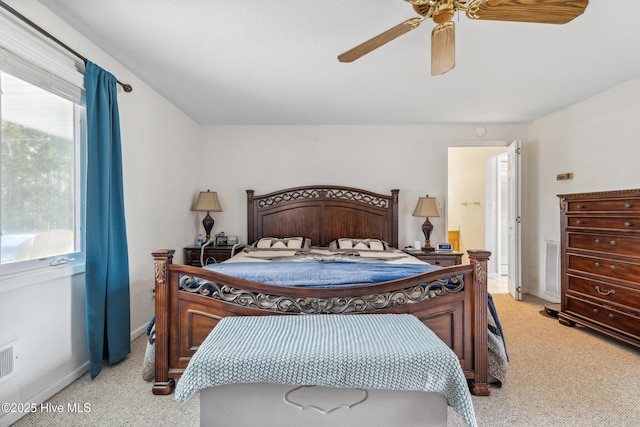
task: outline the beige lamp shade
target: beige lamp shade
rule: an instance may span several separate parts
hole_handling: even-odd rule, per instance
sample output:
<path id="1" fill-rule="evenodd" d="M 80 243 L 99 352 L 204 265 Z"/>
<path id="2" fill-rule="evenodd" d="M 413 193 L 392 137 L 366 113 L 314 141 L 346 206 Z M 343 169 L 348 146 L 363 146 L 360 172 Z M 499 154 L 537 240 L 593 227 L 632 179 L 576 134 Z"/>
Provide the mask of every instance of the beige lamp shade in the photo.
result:
<path id="1" fill-rule="evenodd" d="M 217 192 L 212 192 L 208 190 L 200 193 L 195 205 L 192 210 L 195 211 L 218 212 L 222 211 L 220 203 L 218 199 Z"/>
<path id="2" fill-rule="evenodd" d="M 414 210 L 412 216 L 421 217 L 440 217 L 441 215 L 437 202 L 436 198 L 430 197 L 420 197 Z"/>

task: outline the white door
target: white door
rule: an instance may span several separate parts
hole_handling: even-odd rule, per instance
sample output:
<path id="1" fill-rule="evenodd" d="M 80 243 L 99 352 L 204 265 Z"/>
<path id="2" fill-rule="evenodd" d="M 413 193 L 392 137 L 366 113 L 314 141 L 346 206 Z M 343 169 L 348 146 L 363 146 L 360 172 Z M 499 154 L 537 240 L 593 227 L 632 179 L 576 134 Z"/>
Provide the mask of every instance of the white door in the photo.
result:
<path id="1" fill-rule="evenodd" d="M 508 285 L 509 293 L 517 300 L 522 300 L 521 271 L 521 182 L 520 176 L 521 172 L 521 142 L 517 139 L 508 146 L 508 189 L 509 193 L 508 202 L 508 239 L 509 243 L 508 254 Z"/>
<path id="2" fill-rule="evenodd" d="M 484 203 L 485 209 L 485 244 L 484 248 L 491 253 L 488 263 L 487 269 L 488 279 L 499 279 L 500 274 L 499 261 L 500 256 L 499 233 L 499 220 L 498 218 L 500 207 L 497 202 L 498 198 L 498 156 L 490 157 L 485 160 L 485 199 Z"/>

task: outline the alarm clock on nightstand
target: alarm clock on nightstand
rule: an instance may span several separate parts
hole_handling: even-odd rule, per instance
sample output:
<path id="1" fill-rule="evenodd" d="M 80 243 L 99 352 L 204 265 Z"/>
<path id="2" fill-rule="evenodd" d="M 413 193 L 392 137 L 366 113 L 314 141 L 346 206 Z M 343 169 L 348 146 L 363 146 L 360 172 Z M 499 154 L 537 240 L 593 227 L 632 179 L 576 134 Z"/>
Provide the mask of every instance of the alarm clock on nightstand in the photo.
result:
<path id="1" fill-rule="evenodd" d="M 436 248 L 438 252 L 452 252 L 453 250 L 453 244 L 451 243 L 438 243 Z"/>
<path id="2" fill-rule="evenodd" d="M 228 240 L 226 235 L 223 232 L 216 234 L 215 239 L 215 246 L 225 246 L 228 244 Z"/>

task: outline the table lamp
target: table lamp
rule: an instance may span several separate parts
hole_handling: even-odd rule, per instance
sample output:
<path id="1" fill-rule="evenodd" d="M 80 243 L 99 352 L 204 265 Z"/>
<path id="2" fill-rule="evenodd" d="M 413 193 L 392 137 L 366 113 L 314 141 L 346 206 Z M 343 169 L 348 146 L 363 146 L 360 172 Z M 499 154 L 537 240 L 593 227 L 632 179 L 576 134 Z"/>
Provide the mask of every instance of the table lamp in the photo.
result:
<path id="1" fill-rule="evenodd" d="M 412 215 L 416 217 L 425 217 L 426 219 L 422 226 L 422 230 L 425 237 L 425 243 L 421 250 L 425 251 L 432 251 L 436 250 L 430 245 L 430 235 L 433 230 L 433 226 L 429 220 L 429 217 L 440 217 L 441 215 L 436 199 L 427 195 L 426 197 L 419 197 L 417 204 Z"/>
<path id="2" fill-rule="evenodd" d="M 218 198 L 217 193 L 207 190 L 199 193 L 199 196 L 192 210 L 195 211 L 203 211 L 208 212 L 202 222 L 206 235 L 205 242 L 210 241 L 211 231 L 214 225 L 214 221 L 209 212 L 221 212 L 222 210 Z"/>

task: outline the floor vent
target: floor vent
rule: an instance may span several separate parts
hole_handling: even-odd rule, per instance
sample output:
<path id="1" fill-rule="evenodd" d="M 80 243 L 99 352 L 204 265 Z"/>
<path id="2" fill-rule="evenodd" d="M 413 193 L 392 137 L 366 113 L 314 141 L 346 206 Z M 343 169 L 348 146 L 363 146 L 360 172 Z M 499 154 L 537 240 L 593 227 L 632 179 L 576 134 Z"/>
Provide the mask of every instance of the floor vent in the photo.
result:
<path id="1" fill-rule="evenodd" d="M 558 242 L 546 241 L 545 268 L 545 292 L 547 295 L 560 297 L 560 250 Z"/>
<path id="2" fill-rule="evenodd" d="M 0 348 L 0 383 L 12 377 L 14 373 L 15 369 L 15 355 L 14 351 L 15 347 L 14 343 L 10 343 Z"/>

